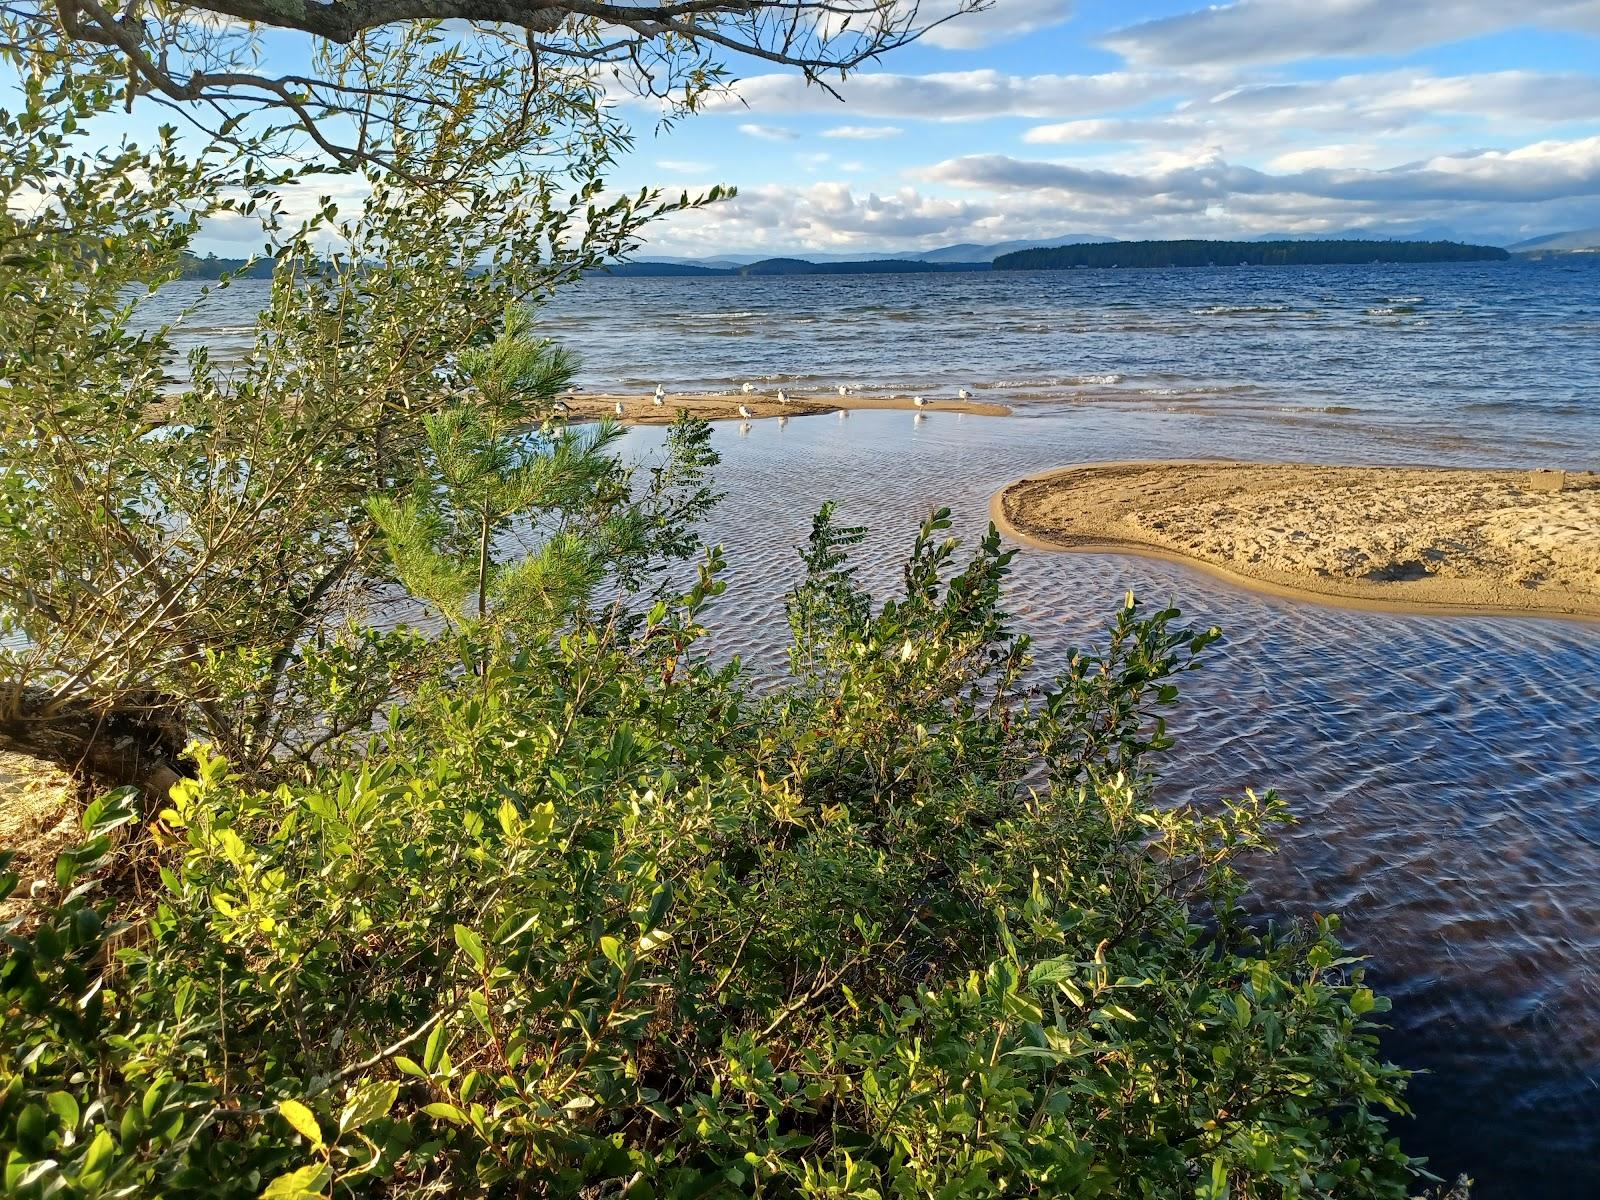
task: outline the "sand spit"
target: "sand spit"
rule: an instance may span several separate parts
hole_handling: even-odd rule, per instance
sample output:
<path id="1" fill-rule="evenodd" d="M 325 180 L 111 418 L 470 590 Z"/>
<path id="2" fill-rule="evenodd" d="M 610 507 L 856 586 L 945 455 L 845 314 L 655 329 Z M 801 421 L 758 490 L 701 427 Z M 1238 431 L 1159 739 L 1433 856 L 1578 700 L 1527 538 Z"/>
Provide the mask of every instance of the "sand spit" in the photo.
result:
<path id="1" fill-rule="evenodd" d="M 626 424 L 669 424 L 682 409 L 710 420 L 739 419 L 738 407 L 747 406 L 754 419 L 831 413 L 841 410 L 869 409 L 916 410 L 932 413 L 949 412 L 996 416 L 1010 416 L 1010 408 L 1001 404 L 929 396 L 927 406 L 918 410 L 911 396 L 840 396 L 812 393 L 792 393 L 787 404 L 778 403 L 775 389 L 747 395 L 736 393 L 669 393 L 660 407 L 652 403 L 651 393 L 597 393 L 579 392 L 565 396 L 571 420 L 585 420 L 611 416 Z M 624 407 L 623 415 L 617 419 L 614 406 L 620 401 Z"/>
<path id="2" fill-rule="evenodd" d="M 1570 473 L 1554 486 L 1547 472 L 1434 468 L 1363 467 L 1227 462 L 1156 461 L 1081 465 L 1013 483 L 994 496 L 995 521 L 1012 537 L 1051 549 L 1130 551 L 1180 559 L 1239 582 L 1276 593 L 1396 611 L 1582 616 L 1600 619 L 1600 476 Z"/>

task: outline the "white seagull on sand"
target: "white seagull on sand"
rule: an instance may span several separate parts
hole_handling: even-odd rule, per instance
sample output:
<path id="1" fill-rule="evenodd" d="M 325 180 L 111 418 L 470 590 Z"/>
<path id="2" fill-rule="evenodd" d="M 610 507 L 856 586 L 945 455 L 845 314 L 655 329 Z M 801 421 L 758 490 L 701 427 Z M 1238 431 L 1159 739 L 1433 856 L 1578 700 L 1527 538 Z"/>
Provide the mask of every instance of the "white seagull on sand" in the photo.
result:
<path id="1" fill-rule="evenodd" d="M 927 406 L 928 402 L 923 396 L 915 396 L 913 399 L 913 403 L 916 407 L 921 408 Z"/>
<path id="2" fill-rule="evenodd" d="M 842 397 L 848 396 L 850 392 L 850 388 L 846 385 L 838 385 L 838 395 Z"/>
<path id="3" fill-rule="evenodd" d="M 617 417 L 622 417 L 624 414 L 624 405 L 621 401 L 617 401 L 614 405 L 614 412 Z"/>
<path id="4" fill-rule="evenodd" d="M 738 408 L 738 415 L 746 420 L 751 419 L 753 415 L 750 409 L 745 405 L 741 404 Z"/>
<path id="5" fill-rule="evenodd" d="M 654 395 L 656 402 L 659 403 L 664 399 L 665 395 L 664 385 L 658 383 Z"/>
<path id="6" fill-rule="evenodd" d="M 789 404 L 789 399 L 787 391 L 783 389 L 779 389 L 777 393 L 777 402 L 781 404 Z"/>
<path id="7" fill-rule="evenodd" d="M 658 387 L 658 389 L 652 400 L 653 406 L 664 406 L 665 395 L 663 391 Z"/>
<path id="8" fill-rule="evenodd" d="M 958 390 L 958 398 L 963 401 L 967 401 L 971 399 L 971 392 L 966 388 L 962 388 Z"/>
<path id="9" fill-rule="evenodd" d="M 565 415 L 570 412 L 570 407 L 565 401 L 557 400 L 553 406 L 554 411 L 560 415 Z"/>
<path id="10" fill-rule="evenodd" d="M 756 388 L 754 384 L 750 382 L 745 382 L 741 388 L 741 392 L 746 395 L 754 394 Z"/>

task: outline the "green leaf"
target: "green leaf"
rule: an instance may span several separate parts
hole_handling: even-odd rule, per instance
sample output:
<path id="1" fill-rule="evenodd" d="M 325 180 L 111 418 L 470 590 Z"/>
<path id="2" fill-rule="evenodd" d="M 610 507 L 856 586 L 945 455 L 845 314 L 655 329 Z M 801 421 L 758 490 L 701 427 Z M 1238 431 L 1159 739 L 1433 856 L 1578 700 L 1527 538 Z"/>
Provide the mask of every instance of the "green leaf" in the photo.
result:
<path id="1" fill-rule="evenodd" d="M 467 927 L 459 923 L 454 926 L 454 935 L 457 945 L 470 956 L 480 972 L 484 970 L 486 965 L 486 954 L 481 940 L 476 933 Z"/>
<path id="2" fill-rule="evenodd" d="M 423 1066 L 427 1072 L 432 1072 L 437 1069 L 448 1043 L 448 1036 L 444 1022 L 442 1021 L 434 1028 L 425 1045 L 423 1060 Z"/>
<path id="3" fill-rule="evenodd" d="M 274 1178 L 260 1194 L 260 1200 L 307 1200 L 311 1197 L 322 1196 L 332 1173 L 329 1167 L 322 1163 L 314 1163 Z"/>
<path id="4" fill-rule="evenodd" d="M 1209 1184 L 1198 1189 L 1200 1200 L 1227 1200 L 1230 1191 L 1226 1164 L 1220 1159 L 1212 1159 Z"/>
<path id="5" fill-rule="evenodd" d="M 450 1104 L 436 1102 L 424 1106 L 421 1111 L 427 1115 L 459 1125 L 464 1125 L 468 1122 L 466 1115 L 458 1108 Z"/>
<path id="6" fill-rule="evenodd" d="M 76 1130 L 80 1117 L 80 1107 L 75 1097 L 64 1091 L 54 1091 L 47 1098 L 47 1105 L 62 1121 L 67 1130 Z"/>
<path id="7" fill-rule="evenodd" d="M 312 1143 L 313 1149 L 321 1149 L 324 1145 L 319 1124 L 313 1112 L 301 1102 L 291 1099 L 280 1100 L 277 1106 L 278 1111 L 293 1128 Z"/>
<path id="8" fill-rule="evenodd" d="M 116 1157 L 117 1144 L 116 1140 L 108 1129 L 102 1126 L 90 1143 L 78 1175 L 80 1184 L 91 1185 L 98 1184 Z"/>
<path id="9" fill-rule="evenodd" d="M 397 1081 L 381 1081 L 363 1084 L 346 1104 L 339 1118 L 340 1133 L 359 1129 L 387 1115 L 397 1099 L 400 1085 Z"/>

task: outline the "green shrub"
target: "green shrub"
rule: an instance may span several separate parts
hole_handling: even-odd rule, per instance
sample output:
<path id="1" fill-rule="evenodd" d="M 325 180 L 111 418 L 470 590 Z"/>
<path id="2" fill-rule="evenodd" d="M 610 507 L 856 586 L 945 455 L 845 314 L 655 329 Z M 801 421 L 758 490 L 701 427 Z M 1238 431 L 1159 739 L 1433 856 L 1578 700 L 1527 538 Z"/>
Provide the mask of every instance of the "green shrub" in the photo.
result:
<path id="1" fill-rule="evenodd" d="M 1153 806 L 1147 772 L 1167 740 L 1156 717 L 1217 631 L 1179 628 L 1177 611 L 1118 613 L 1104 651 L 1075 654 L 1065 675 L 1041 692 L 1024 688 L 1028 651 L 997 607 L 1010 556 L 992 532 L 958 571 L 938 513 L 914 543 L 903 595 L 878 607 L 852 580 L 844 531 L 822 510 L 791 605 L 796 676 L 772 693 L 696 656 L 700 609 L 722 589 L 714 552 L 687 593 L 636 621 L 580 622 L 562 634 L 478 647 L 484 685 L 460 688 L 444 675 L 356 761 L 271 790 L 247 784 L 205 751 L 163 815 L 160 875 L 116 881 L 132 797 L 118 792 L 88 809 L 85 846 L 62 859 L 54 891 L 6 935 L 0 1039 L 0 1131 L 7 1196 L 407 1195 L 940 1197 L 1057 1196 L 1404 1196 L 1418 1168 L 1386 1133 L 1385 1114 L 1402 1111 L 1403 1073 L 1376 1057 L 1374 1016 L 1386 1008 L 1334 941 L 1335 921 L 1262 933 L 1242 909 L 1238 855 L 1262 849 L 1286 812 L 1277 797 L 1246 795 L 1211 812 Z"/>

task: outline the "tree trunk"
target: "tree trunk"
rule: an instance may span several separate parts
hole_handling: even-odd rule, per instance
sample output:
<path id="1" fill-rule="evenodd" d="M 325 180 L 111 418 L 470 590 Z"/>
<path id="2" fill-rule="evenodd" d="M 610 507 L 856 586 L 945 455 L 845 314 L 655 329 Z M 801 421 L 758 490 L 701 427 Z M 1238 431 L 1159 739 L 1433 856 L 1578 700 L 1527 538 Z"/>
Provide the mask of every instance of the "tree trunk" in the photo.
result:
<path id="1" fill-rule="evenodd" d="M 107 708 L 82 698 L 64 703 L 49 702 L 41 692 L 27 690 L 0 713 L 0 748 L 58 764 L 82 781 L 106 787 L 134 786 L 142 790 L 151 813 L 166 802 L 169 790 L 185 773 L 179 765 L 188 734 L 171 699 L 152 693 L 123 697 L 116 706 Z"/>

